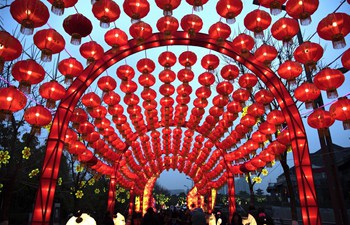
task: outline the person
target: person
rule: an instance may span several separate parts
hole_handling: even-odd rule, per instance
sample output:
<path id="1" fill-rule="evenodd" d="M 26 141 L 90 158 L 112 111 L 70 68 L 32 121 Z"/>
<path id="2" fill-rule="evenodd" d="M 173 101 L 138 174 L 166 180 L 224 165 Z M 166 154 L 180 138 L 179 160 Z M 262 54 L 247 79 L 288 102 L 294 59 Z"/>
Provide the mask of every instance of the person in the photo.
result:
<path id="1" fill-rule="evenodd" d="M 103 221 L 103 225 L 114 225 L 113 218 L 110 212 L 108 211 L 107 211 L 104 217 Z"/>
<path id="2" fill-rule="evenodd" d="M 153 209 L 152 207 L 149 207 L 146 212 L 142 220 L 141 225 L 160 225 L 159 221 L 156 214 Z"/>
<path id="3" fill-rule="evenodd" d="M 250 205 L 248 210 L 248 214 L 246 218 L 244 219 L 242 219 L 243 224 L 248 225 L 248 224 L 251 225 L 257 225 L 256 219 L 255 219 L 257 215 L 257 213 L 254 206 L 252 205 Z"/>
<path id="4" fill-rule="evenodd" d="M 242 218 L 240 214 L 236 212 L 234 212 L 232 217 L 231 224 L 232 225 L 243 225 L 242 220 Z"/>
<path id="5" fill-rule="evenodd" d="M 193 208 L 191 215 L 191 221 L 192 225 L 206 225 L 206 218 L 205 214 L 202 209 L 203 208 L 197 207 L 193 204 L 191 206 L 192 210 Z"/>
<path id="6" fill-rule="evenodd" d="M 124 225 L 126 224 L 125 219 L 125 217 L 121 214 L 118 212 L 114 217 L 113 219 L 114 225 Z"/>
<path id="7" fill-rule="evenodd" d="M 259 208 L 258 211 L 257 219 L 255 220 L 257 220 L 257 224 L 260 225 L 274 225 L 273 220 L 265 211 L 263 208 Z"/>
<path id="8" fill-rule="evenodd" d="M 227 225 L 227 221 L 225 215 L 224 216 L 220 210 L 219 209 L 216 213 L 216 220 L 217 218 L 216 224 L 218 225 L 222 224 L 220 225 Z"/>

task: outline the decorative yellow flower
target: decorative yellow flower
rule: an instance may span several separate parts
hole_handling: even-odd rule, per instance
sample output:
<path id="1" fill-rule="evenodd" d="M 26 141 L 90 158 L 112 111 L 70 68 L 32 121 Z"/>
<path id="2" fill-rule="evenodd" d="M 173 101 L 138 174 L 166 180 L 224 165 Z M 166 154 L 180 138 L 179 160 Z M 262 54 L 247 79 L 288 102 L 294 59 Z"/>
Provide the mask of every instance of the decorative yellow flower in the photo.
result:
<path id="1" fill-rule="evenodd" d="M 121 193 L 125 192 L 125 189 L 121 187 L 119 189 L 120 194 Z"/>
<path id="2" fill-rule="evenodd" d="M 27 159 L 28 160 L 31 155 L 31 149 L 28 147 L 24 147 L 24 149 L 22 151 L 22 155 L 23 159 Z"/>
<path id="3" fill-rule="evenodd" d="M 125 199 L 123 199 L 122 198 L 121 203 L 125 203 Z"/>
<path id="4" fill-rule="evenodd" d="M 88 182 L 89 185 L 92 186 L 95 184 L 95 179 L 93 178 L 91 178 Z"/>
<path id="5" fill-rule="evenodd" d="M 83 166 L 79 164 L 79 165 L 76 166 L 76 172 L 81 172 L 85 169 L 84 168 Z"/>
<path id="6" fill-rule="evenodd" d="M 242 111 L 241 117 L 244 117 L 247 113 L 248 106 L 247 106 L 243 108 Z"/>
<path id="7" fill-rule="evenodd" d="M 287 149 L 287 153 L 293 152 L 292 151 L 292 147 L 290 145 Z"/>
<path id="8" fill-rule="evenodd" d="M 271 164 L 273 167 L 276 163 L 274 159 L 272 162 L 271 160 Z"/>
<path id="9" fill-rule="evenodd" d="M 100 190 L 101 189 L 97 188 L 94 190 L 95 194 L 99 194 L 100 192 Z"/>
<path id="10" fill-rule="evenodd" d="M 48 125 L 44 126 L 44 130 L 45 129 L 49 132 L 50 132 L 52 124 L 52 123 L 51 121 Z"/>
<path id="11" fill-rule="evenodd" d="M 28 176 L 30 177 L 28 178 L 32 178 L 38 175 L 39 173 L 39 169 L 37 168 L 35 169 L 34 169 L 30 172 Z"/>
<path id="12" fill-rule="evenodd" d="M 104 194 L 106 192 L 106 188 L 104 186 L 103 190 Z"/>
<path id="13" fill-rule="evenodd" d="M 253 180 L 254 181 L 257 183 L 261 183 L 262 182 L 262 178 L 260 177 L 254 177 Z"/>
<path id="14" fill-rule="evenodd" d="M 4 184 L 0 183 L 0 194 L 2 191 L 3 185 Z"/>
<path id="15" fill-rule="evenodd" d="M 262 169 L 261 173 L 263 174 L 261 175 L 267 176 L 268 174 L 268 170 L 266 169 Z"/>
<path id="16" fill-rule="evenodd" d="M 83 191 L 81 190 L 77 190 L 75 194 L 75 197 L 79 199 L 81 199 L 84 195 Z"/>
<path id="17" fill-rule="evenodd" d="M 118 201 L 116 202 L 121 202 L 121 199 L 119 198 L 115 199 Z"/>
<path id="18" fill-rule="evenodd" d="M 86 182 L 87 181 L 82 181 L 81 180 L 80 185 L 81 188 L 85 186 Z"/>
<path id="19" fill-rule="evenodd" d="M 4 151 L 2 149 L 0 152 L 0 169 L 3 163 L 5 165 L 9 163 L 9 159 L 11 158 L 8 151 Z"/>
<path id="20" fill-rule="evenodd" d="M 62 177 L 59 177 L 57 182 L 60 187 L 62 184 Z"/>

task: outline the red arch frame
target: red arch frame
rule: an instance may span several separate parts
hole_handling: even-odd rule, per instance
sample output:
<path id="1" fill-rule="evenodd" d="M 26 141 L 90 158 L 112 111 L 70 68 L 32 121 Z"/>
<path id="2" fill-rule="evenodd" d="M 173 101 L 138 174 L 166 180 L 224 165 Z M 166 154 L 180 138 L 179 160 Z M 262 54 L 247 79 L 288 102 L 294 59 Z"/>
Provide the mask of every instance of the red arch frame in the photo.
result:
<path id="1" fill-rule="evenodd" d="M 290 133 L 292 144 L 293 154 L 298 186 L 303 225 L 321 225 L 321 220 L 317 203 L 309 154 L 306 134 L 301 117 L 293 99 L 281 81 L 273 71 L 259 63 L 249 61 L 240 56 L 232 47 L 227 40 L 221 45 L 217 45 L 217 43 L 206 34 L 196 34 L 196 38 L 189 38 L 187 32 L 177 31 L 169 37 L 161 33 L 154 34 L 141 44 L 134 40 L 130 40 L 127 45 L 123 46 L 117 51 L 112 49 L 106 52 L 103 58 L 88 66 L 75 80 L 69 88 L 65 96 L 61 101 L 56 112 L 48 139 L 41 177 L 32 218 L 32 225 L 43 224 L 49 224 L 58 174 L 61 157 L 64 146 L 65 133 L 74 109 L 84 92 L 97 77 L 108 68 L 126 57 L 143 50 L 162 46 L 173 45 L 189 45 L 202 47 L 210 49 L 226 55 L 236 60 L 244 65 L 259 77 L 273 94 L 285 116 Z"/>

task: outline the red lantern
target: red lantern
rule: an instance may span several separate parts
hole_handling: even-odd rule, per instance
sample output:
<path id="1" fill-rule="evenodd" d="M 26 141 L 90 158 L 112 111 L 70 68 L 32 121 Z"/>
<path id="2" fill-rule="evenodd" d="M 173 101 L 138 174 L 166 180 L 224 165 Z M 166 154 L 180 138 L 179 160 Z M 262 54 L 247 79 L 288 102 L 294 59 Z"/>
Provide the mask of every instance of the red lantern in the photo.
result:
<path id="1" fill-rule="evenodd" d="M 277 141 L 286 146 L 290 146 L 291 142 L 291 139 L 290 134 L 288 128 L 285 129 L 280 132 L 282 133 L 279 133 L 277 137 Z"/>
<path id="2" fill-rule="evenodd" d="M 182 0 L 165 0 L 167 1 L 161 0 L 155 0 L 156 3 L 159 8 L 163 10 L 163 14 L 164 16 L 168 16 L 172 15 L 172 11 L 178 7 L 180 5 L 181 1 Z"/>
<path id="3" fill-rule="evenodd" d="M 266 121 L 270 123 L 271 124 L 273 124 L 277 127 L 275 128 L 279 128 L 281 124 L 283 124 L 285 122 L 285 118 L 283 114 L 283 112 L 280 112 L 282 111 L 275 109 L 277 110 L 273 110 L 268 113 Z"/>
<path id="4" fill-rule="evenodd" d="M 270 108 L 269 105 L 273 100 L 274 99 L 274 95 L 271 92 L 271 91 L 264 89 L 263 89 L 259 90 L 259 91 L 255 93 L 254 97 L 256 101 L 257 102 L 262 104 L 266 106 L 264 107 L 269 106 L 266 108 Z"/>
<path id="5" fill-rule="evenodd" d="M 254 55 L 256 60 L 262 63 L 266 66 L 270 66 L 272 61 L 275 59 L 278 53 L 275 47 L 265 44 L 263 44 L 256 50 Z"/>
<path id="6" fill-rule="evenodd" d="M 104 76 L 100 78 L 99 79 L 97 83 L 98 87 L 105 93 L 112 91 L 116 88 L 117 84 L 115 80 L 115 79 L 110 76 Z"/>
<path id="7" fill-rule="evenodd" d="M 349 70 L 350 70 L 350 48 L 344 52 L 341 58 L 341 60 L 343 67 Z"/>
<path id="8" fill-rule="evenodd" d="M 84 109 L 80 108 L 75 108 L 72 115 L 70 120 L 72 121 L 74 129 L 78 129 L 79 126 L 86 121 L 87 121 L 88 117 L 88 116 Z"/>
<path id="9" fill-rule="evenodd" d="M 238 82 L 241 87 L 245 88 L 249 91 L 251 91 L 253 87 L 257 84 L 258 79 L 254 74 L 250 73 L 246 73 L 244 74 L 240 77 Z"/>
<path id="10" fill-rule="evenodd" d="M 286 146 L 277 141 L 273 141 L 268 147 L 270 151 L 271 150 L 275 155 L 279 155 L 285 152 L 286 150 Z"/>
<path id="11" fill-rule="evenodd" d="M 127 94 L 130 93 L 134 93 L 136 91 L 138 86 L 137 85 L 134 81 L 130 80 L 126 80 L 128 81 L 122 81 L 122 84 L 121 82 L 120 87 L 121 91 L 122 91 Z"/>
<path id="12" fill-rule="evenodd" d="M 301 0 L 303 1 L 297 0 L 288 0 L 286 4 L 286 11 L 288 15 L 295 19 L 299 19 L 302 26 L 303 25 L 307 25 L 311 23 L 311 16 L 317 9 L 319 4 L 319 0 Z"/>
<path id="13" fill-rule="evenodd" d="M 65 7 L 66 8 L 72 7 L 79 1 L 77 0 L 48 0 L 52 5 L 51 10 L 54 14 L 59 15 L 63 15 Z"/>
<path id="14" fill-rule="evenodd" d="M 20 24 L 21 24 L 20 32 L 26 35 L 30 35 L 33 34 L 34 28 L 40 27 L 44 25 L 45 25 L 49 18 L 49 11 L 45 5 L 44 3 L 43 3 L 39 0 L 16 0 L 10 4 L 10 12 L 13 18 Z"/>
<path id="15" fill-rule="evenodd" d="M 88 36 L 91 32 L 93 28 L 92 25 L 91 21 L 83 15 L 78 13 L 68 16 L 63 22 L 63 27 L 66 33 L 67 33 L 71 36 L 71 40 L 70 43 L 74 45 L 80 45 L 81 41 L 82 38 Z"/>
<path id="16" fill-rule="evenodd" d="M 0 99 L 0 120 L 5 119 L 9 119 L 9 116 L 13 113 L 23 109 L 26 106 L 27 100 L 26 96 L 20 91 L 16 88 L 12 86 L 4 88 L 0 88 L 0 94 L 1 92 Z"/>
<path id="17" fill-rule="evenodd" d="M 271 32 L 273 37 L 278 40 L 283 41 L 283 44 L 288 46 L 288 45 L 293 43 L 293 38 L 299 31 L 299 25 L 297 21 L 293 19 L 284 17 L 282 18 L 281 18 L 274 23 L 271 28 Z"/>
<path id="18" fill-rule="evenodd" d="M 234 100 L 230 102 L 227 106 L 227 111 L 236 115 L 240 112 L 242 111 L 242 107 L 240 103 Z"/>
<path id="19" fill-rule="evenodd" d="M 163 52 L 159 55 L 158 60 L 159 64 L 161 65 L 166 69 L 168 69 L 174 65 L 175 65 L 177 59 L 175 54 L 174 53 L 169 51 L 164 51 L 166 52 Z"/>
<path id="20" fill-rule="evenodd" d="M 130 66 L 126 64 L 124 65 L 122 65 L 117 68 L 116 73 L 118 77 L 122 80 L 130 80 L 134 77 L 135 73 L 134 69 Z"/>
<path id="21" fill-rule="evenodd" d="M 116 93 L 114 91 L 110 91 L 104 95 L 103 96 L 103 101 L 109 106 L 113 106 L 119 103 L 120 101 L 120 96 Z"/>
<path id="22" fill-rule="evenodd" d="M 90 41 L 81 45 L 79 50 L 81 55 L 85 58 L 87 59 L 87 64 L 93 63 L 94 62 L 99 59 L 103 57 L 104 51 L 101 45 L 94 41 Z"/>
<path id="23" fill-rule="evenodd" d="M 225 96 L 227 96 L 232 93 L 234 88 L 232 83 L 227 81 L 223 81 L 223 82 L 218 83 L 216 87 L 216 90 L 218 94 Z"/>
<path id="24" fill-rule="evenodd" d="M 309 115 L 307 119 L 307 121 L 310 127 L 317 129 L 321 129 L 330 127 L 334 122 L 334 118 L 332 117 L 331 113 L 322 109 L 317 109 Z"/>
<path id="25" fill-rule="evenodd" d="M 151 74 L 141 74 L 143 75 L 139 76 L 138 81 L 140 84 L 141 85 L 145 87 L 145 88 L 150 87 L 154 85 L 156 81 L 154 76 Z"/>
<path id="26" fill-rule="evenodd" d="M 209 29 L 208 33 L 210 38 L 215 39 L 217 44 L 220 45 L 222 45 L 225 40 L 230 37 L 231 32 L 231 28 L 226 24 L 219 21 L 219 22 L 212 24 Z"/>
<path id="27" fill-rule="evenodd" d="M 79 76 L 82 71 L 83 71 L 83 67 L 81 63 L 77 60 L 75 58 L 71 57 L 63 60 L 59 62 L 58 67 L 59 72 L 63 75 L 65 76 L 65 83 L 71 84 L 70 83 L 72 82 L 73 78 Z"/>
<path id="28" fill-rule="evenodd" d="M 186 0 L 187 3 L 193 6 L 194 11 L 202 11 L 203 9 L 203 5 L 207 3 L 209 1 L 207 0 Z"/>
<path id="29" fill-rule="evenodd" d="M 179 22 L 178 21 L 175 17 L 171 16 L 166 16 L 162 17 L 158 20 L 156 25 L 158 30 L 163 33 L 166 37 L 170 35 L 177 30 L 179 26 Z"/>
<path id="30" fill-rule="evenodd" d="M 248 107 L 247 112 L 248 114 L 253 116 L 257 118 L 258 118 L 264 115 L 265 113 L 265 109 L 263 104 L 261 103 L 256 102 L 254 103 Z"/>
<path id="31" fill-rule="evenodd" d="M 152 35 L 152 28 L 149 24 L 142 21 L 140 21 L 131 25 L 129 29 L 129 32 L 132 37 L 138 41 L 138 43 L 141 43 Z"/>
<path id="32" fill-rule="evenodd" d="M 78 132 L 82 134 L 84 137 L 89 134 L 93 132 L 95 127 L 94 126 L 93 124 L 87 121 L 84 122 L 79 125 Z"/>
<path id="33" fill-rule="evenodd" d="M 144 59 L 140 59 L 137 63 L 136 68 L 137 66 L 138 71 L 144 74 L 151 73 L 155 70 L 155 64 L 152 59 L 146 58 L 142 58 Z"/>
<path id="34" fill-rule="evenodd" d="M 191 65 L 192 66 L 196 63 L 197 59 L 197 57 L 195 53 L 191 51 L 185 51 L 181 53 L 179 57 L 179 63 L 183 66 L 184 66 L 189 69 L 191 69 Z"/>
<path id="35" fill-rule="evenodd" d="M 14 65 L 12 69 L 12 74 L 15 79 L 20 82 L 19 87 L 19 89 L 25 93 L 30 93 L 31 87 L 31 85 L 40 83 L 44 78 L 45 76 L 45 71 L 42 66 L 33 60 L 31 59 L 27 59 L 29 60 L 24 60 L 16 62 Z"/>
<path id="36" fill-rule="evenodd" d="M 319 44 L 307 41 L 298 46 L 295 50 L 293 55 L 294 55 L 295 60 L 305 65 L 306 66 L 306 70 L 311 71 L 315 69 L 316 69 L 316 65 L 318 60 L 322 58 L 323 54 L 323 48 Z"/>
<path id="37" fill-rule="evenodd" d="M 99 105 L 95 107 L 93 107 L 93 108 L 89 113 L 93 119 L 94 118 L 100 120 L 106 116 L 107 110 L 104 106 Z"/>
<path id="38" fill-rule="evenodd" d="M 3 70 L 4 62 L 7 61 L 11 61 L 17 58 L 21 55 L 22 51 L 22 46 L 20 42 L 14 37 L 7 32 L 5 31 L 0 31 L 0 74 Z"/>
<path id="39" fill-rule="evenodd" d="M 60 52 L 64 49 L 65 45 L 65 41 L 64 39 L 56 30 L 52 29 L 44 29 L 37 32 L 36 33 L 33 38 L 34 39 L 34 43 L 41 51 L 41 60 L 45 62 L 50 62 L 52 59 L 52 54 L 55 54 Z"/>
<path id="40" fill-rule="evenodd" d="M 100 0 L 93 4 L 92 11 L 94 15 L 100 22 L 100 26 L 103 28 L 108 28 L 110 24 L 110 23 L 115 21 L 119 18 L 120 14 L 120 9 L 117 3 L 112 0 Z"/>
<path id="41" fill-rule="evenodd" d="M 242 54 L 243 57 L 248 57 L 250 52 L 254 46 L 254 39 L 249 35 L 242 33 L 238 35 L 232 40 L 232 44 L 234 48 L 238 51 L 238 53 Z"/>
<path id="42" fill-rule="evenodd" d="M 270 14 L 262 10 L 256 9 L 246 15 L 244 19 L 244 24 L 247 29 L 253 32 L 254 32 L 254 37 L 260 39 L 261 39 L 265 36 L 264 35 L 263 31 L 267 29 L 270 26 L 271 22 L 271 18 Z"/>
<path id="43" fill-rule="evenodd" d="M 93 92 L 92 92 L 85 94 L 81 99 L 82 102 L 87 108 L 88 113 L 92 108 L 97 106 L 101 104 L 101 100 L 99 96 Z"/>
<path id="44" fill-rule="evenodd" d="M 113 28 L 105 33 L 104 38 L 106 43 L 114 49 L 119 49 L 119 47 L 124 45 L 127 44 L 128 40 L 127 34 L 122 30 L 118 28 Z"/>
<path id="45" fill-rule="evenodd" d="M 140 21 L 140 19 L 144 18 L 149 12 L 150 8 L 150 6 L 147 0 L 125 0 L 123 4 L 123 8 L 125 13 L 131 18 L 131 21 L 132 23 Z"/>
<path id="46" fill-rule="evenodd" d="M 177 76 L 180 81 L 184 83 L 188 83 L 192 81 L 194 79 L 194 75 L 195 76 L 193 71 L 185 68 L 186 69 L 182 69 L 178 72 Z"/>
<path id="47" fill-rule="evenodd" d="M 264 121 L 266 122 L 261 123 L 259 127 L 259 131 L 266 135 L 266 136 L 270 141 L 271 139 L 271 135 L 275 133 L 276 132 L 276 128 L 274 124 L 268 123 L 270 122 Z"/>
<path id="48" fill-rule="evenodd" d="M 250 128 L 256 124 L 256 118 L 254 116 L 247 114 L 246 115 L 242 117 L 240 123 L 249 128 Z"/>
<path id="49" fill-rule="evenodd" d="M 198 78 L 199 83 L 204 86 L 208 86 L 212 85 L 215 81 L 215 77 L 212 73 L 208 72 L 205 72 L 201 74 Z"/>
<path id="50" fill-rule="evenodd" d="M 83 153 L 85 150 L 86 152 L 86 147 L 83 143 L 79 141 L 76 141 L 70 145 L 68 149 L 68 152 L 71 154 L 79 155 Z"/>
<path id="51" fill-rule="evenodd" d="M 338 120 L 343 122 L 343 126 L 345 130 L 349 130 L 350 128 L 350 101 L 349 99 L 345 97 L 341 97 L 334 103 L 330 106 L 329 111 L 334 119 Z"/>
<path id="52" fill-rule="evenodd" d="M 204 69 L 211 71 L 215 70 L 219 65 L 220 61 L 218 57 L 216 55 L 212 54 L 208 54 L 204 56 L 201 61 L 201 64 Z"/>
<path id="53" fill-rule="evenodd" d="M 228 24 L 232 24 L 236 21 L 235 18 L 237 16 L 240 14 L 243 8 L 243 5 L 241 0 L 220 0 L 217 2 L 216 9 L 217 13 L 222 17 L 226 19 L 226 21 Z"/>
<path id="54" fill-rule="evenodd" d="M 346 46 L 345 37 L 350 31 L 350 17 L 348 14 L 344 13 L 332 13 L 327 16 L 320 21 L 317 27 L 317 32 L 319 36 L 323 39 L 332 41 L 333 47 L 334 49 L 338 49 L 342 48 Z"/>
<path id="55" fill-rule="evenodd" d="M 185 15 L 181 20 L 181 28 L 188 33 L 190 37 L 194 37 L 196 33 L 197 33 L 202 29 L 203 23 L 202 19 L 198 16 L 194 14 L 187 14 L 189 15 Z"/>
<path id="56" fill-rule="evenodd" d="M 233 65 L 226 65 L 223 67 L 222 68 L 220 72 L 221 76 L 226 80 L 231 81 L 238 77 L 239 73 L 239 70 L 237 66 Z"/>
<path id="57" fill-rule="evenodd" d="M 278 15 L 282 10 L 282 5 L 288 0 L 258 0 L 260 4 L 261 5 L 267 8 L 270 8 L 270 11 L 272 15 Z"/>
<path id="58" fill-rule="evenodd" d="M 305 105 L 306 109 L 309 109 L 313 107 L 313 101 L 318 98 L 320 94 L 320 90 L 317 88 L 315 84 L 311 83 L 305 82 L 295 89 L 294 94 L 295 98 L 300 101 L 305 102 Z"/>
<path id="59" fill-rule="evenodd" d="M 40 105 L 36 105 L 38 106 L 31 107 L 25 110 L 24 114 L 24 118 L 27 122 L 28 124 L 32 125 L 33 132 L 36 134 L 40 134 L 40 131 L 41 127 L 48 125 L 51 121 L 52 120 L 52 116 L 50 111 L 44 107 Z"/>
<path id="60" fill-rule="evenodd" d="M 277 71 L 280 77 L 287 80 L 289 84 L 295 84 L 295 78 L 299 76 L 302 73 L 303 69 L 301 65 L 297 62 L 291 61 L 292 60 L 288 60 L 279 66 L 279 67 Z"/>
<path id="61" fill-rule="evenodd" d="M 42 97 L 46 99 L 47 99 L 46 106 L 47 108 L 51 109 L 56 107 L 56 103 L 54 102 L 61 100 L 64 96 L 66 92 L 66 89 L 60 84 L 56 81 L 52 80 L 54 81 L 47 82 L 41 85 L 39 89 L 39 92 Z"/>
<path id="62" fill-rule="evenodd" d="M 249 99 L 250 95 L 249 91 L 248 91 L 244 89 L 240 88 L 235 91 L 234 91 L 232 96 L 234 100 L 240 102 L 242 106 L 245 106 L 245 102 Z"/>
<path id="63" fill-rule="evenodd" d="M 336 89 L 342 85 L 345 80 L 345 77 L 343 73 L 336 69 L 325 68 L 315 75 L 314 79 L 314 83 L 318 89 L 327 91 L 327 97 L 330 99 L 337 98 L 338 94 Z"/>

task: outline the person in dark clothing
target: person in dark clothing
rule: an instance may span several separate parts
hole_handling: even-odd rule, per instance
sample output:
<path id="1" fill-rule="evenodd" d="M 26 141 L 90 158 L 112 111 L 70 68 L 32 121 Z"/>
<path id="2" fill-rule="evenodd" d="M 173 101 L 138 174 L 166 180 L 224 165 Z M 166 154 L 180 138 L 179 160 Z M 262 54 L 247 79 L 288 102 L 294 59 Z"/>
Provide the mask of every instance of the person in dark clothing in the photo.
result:
<path id="1" fill-rule="evenodd" d="M 104 217 L 103 221 L 103 225 L 114 225 L 113 218 L 110 212 L 108 211 L 107 211 Z"/>
<path id="2" fill-rule="evenodd" d="M 263 208 L 259 208 L 258 211 L 256 219 L 257 223 L 257 225 L 274 225 L 273 220 L 265 211 Z"/>
<path id="3" fill-rule="evenodd" d="M 242 220 L 242 218 L 240 214 L 236 212 L 235 211 L 232 217 L 231 224 L 232 225 L 243 225 Z"/>
<path id="4" fill-rule="evenodd" d="M 192 225 L 206 225 L 206 218 L 205 214 L 202 209 L 203 208 L 195 208 L 195 206 L 191 208 L 194 208 L 192 212 L 191 213 L 191 221 Z"/>
<path id="5" fill-rule="evenodd" d="M 142 220 L 141 225 L 161 225 L 158 220 L 157 216 L 152 207 L 149 207 L 147 210 L 147 211 Z"/>

